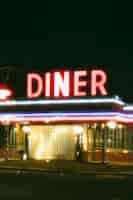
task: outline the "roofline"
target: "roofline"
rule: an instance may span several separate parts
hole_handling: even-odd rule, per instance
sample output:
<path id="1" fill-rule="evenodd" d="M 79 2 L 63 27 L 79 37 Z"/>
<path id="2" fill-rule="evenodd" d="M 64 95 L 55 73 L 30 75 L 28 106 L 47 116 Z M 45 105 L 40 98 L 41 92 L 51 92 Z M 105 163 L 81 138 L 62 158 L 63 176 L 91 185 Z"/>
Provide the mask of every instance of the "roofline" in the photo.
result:
<path id="1" fill-rule="evenodd" d="M 124 106 L 125 104 L 122 100 L 117 97 L 118 98 L 114 97 L 112 98 L 106 97 L 102 97 L 104 98 L 88 98 L 84 99 L 78 98 L 66 99 L 52 99 L 48 100 L 48 99 L 30 100 L 9 100 L 1 102 L 0 103 L 0 107 L 3 106 L 24 106 L 28 105 L 26 106 L 41 105 L 49 105 L 66 104 L 93 104 L 97 103 L 102 104 L 114 103 L 119 105 Z"/>

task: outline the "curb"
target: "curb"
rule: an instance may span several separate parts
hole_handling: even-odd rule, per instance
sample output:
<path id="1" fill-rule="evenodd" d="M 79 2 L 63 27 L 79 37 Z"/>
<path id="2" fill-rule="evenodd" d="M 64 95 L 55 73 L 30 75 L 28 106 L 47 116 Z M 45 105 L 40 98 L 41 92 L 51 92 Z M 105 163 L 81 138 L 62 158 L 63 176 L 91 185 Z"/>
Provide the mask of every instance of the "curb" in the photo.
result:
<path id="1" fill-rule="evenodd" d="M 51 169 L 34 168 L 23 168 L 17 167 L 19 168 L 13 167 L 6 167 L 2 166 L 4 167 L 0 167 L 0 170 L 12 170 L 12 172 L 15 171 L 20 173 L 25 172 L 29 172 L 33 173 L 31 172 L 35 173 L 33 172 L 42 173 L 47 173 L 52 175 L 53 174 L 71 175 L 79 175 L 94 176 L 120 176 L 118 177 L 123 176 L 133 176 L 133 172 L 130 173 L 126 172 L 118 172 L 120 173 L 116 172 L 92 172 L 94 171 L 90 172 L 79 172 L 75 171 L 74 173 L 74 171 L 72 172 L 68 170 L 69 171 L 65 170 L 64 172 L 64 169 L 60 169 L 60 170 L 55 169 L 49 170 Z"/>

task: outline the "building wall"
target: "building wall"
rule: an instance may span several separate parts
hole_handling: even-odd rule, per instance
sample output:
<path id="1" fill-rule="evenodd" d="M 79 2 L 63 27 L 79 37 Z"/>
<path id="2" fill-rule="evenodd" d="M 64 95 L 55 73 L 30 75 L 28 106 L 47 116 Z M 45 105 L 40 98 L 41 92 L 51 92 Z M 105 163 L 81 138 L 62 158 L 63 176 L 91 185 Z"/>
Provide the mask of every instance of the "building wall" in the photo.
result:
<path id="1" fill-rule="evenodd" d="M 133 162 L 133 126 L 117 125 L 117 128 L 112 129 L 102 124 L 98 123 L 83 123 L 81 124 L 69 124 L 47 125 L 30 125 L 30 133 L 27 134 L 28 142 L 28 146 L 29 154 L 30 158 L 37 159 L 62 159 L 73 160 L 78 159 L 86 162 L 91 161 L 102 161 L 103 140 L 104 141 L 105 159 L 107 161 Z M 19 124 L 10 126 L 0 126 L 0 157 L 6 157 L 7 153 L 9 158 L 20 158 L 20 151 L 26 151 L 26 134 L 23 130 L 23 126 Z M 79 159 L 77 153 L 82 153 Z"/>
<path id="2" fill-rule="evenodd" d="M 0 159 L 15 159 L 19 159 L 21 158 L 20 153 L 20 151 L 24 151 L 25 149 L 24 137 L 25 137 L 23 130 L 22 132 L 22 127 L 18 124 L 14 125 L 1 125 L 0 128 Z"/>
<path id="3" fill-rule="evenodd" d="M 104 127 L 103 129 L 102 124 L 92 124 L 88 130 L 88 154 L 87 161 L 102 161 L 102 155 L 103 157 L 102 151 L 103 153 L 103 146 L 105 152 L 104 157 L 106 161 L 133 161 L 133 127 L 129 126 L 119 125 L 115 128 L 113 129 L 106 127 Z"/>

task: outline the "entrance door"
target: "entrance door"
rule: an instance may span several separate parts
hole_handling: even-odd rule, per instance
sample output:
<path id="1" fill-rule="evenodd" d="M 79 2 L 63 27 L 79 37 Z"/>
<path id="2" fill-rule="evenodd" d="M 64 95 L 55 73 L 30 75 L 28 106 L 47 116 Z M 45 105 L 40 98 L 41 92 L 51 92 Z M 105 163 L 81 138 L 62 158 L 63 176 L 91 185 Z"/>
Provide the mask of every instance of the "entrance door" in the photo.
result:
<path id="1" fill-rule="evenodd" d="M 31 158 L 36 159 L 64 159 L 71 160 L 75 159 L 75 138 L 74 125 L 47 125 L 42 126 L 44 125 L 37 126 L 39 125 L 34 125 L 32 126 L 31 127 L 31 131 L 29 143 L 29 154 Z"/>

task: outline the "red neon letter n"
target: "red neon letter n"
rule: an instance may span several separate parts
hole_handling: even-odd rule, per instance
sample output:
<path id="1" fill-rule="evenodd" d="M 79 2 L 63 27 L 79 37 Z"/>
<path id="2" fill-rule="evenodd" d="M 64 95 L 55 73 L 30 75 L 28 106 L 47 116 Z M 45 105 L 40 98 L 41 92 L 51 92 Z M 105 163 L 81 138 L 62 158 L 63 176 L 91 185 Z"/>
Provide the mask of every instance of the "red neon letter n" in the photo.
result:
<path id="1" fill-rule="evenodd" d="M 55 97 L 59 97 L 60 95 L 60 91 L 62 96 L 63 94 L 63 97 L 68 97 L 69 95 L 69 91 L 70 93 L 69 89 L 70 85 L 69 87 L 70 76 L 69 78 L 69 72 L 64 72 L 64 79 L 62 76 L 60 72 L 55 72 L 54 75 L 54 95 Z"/>

